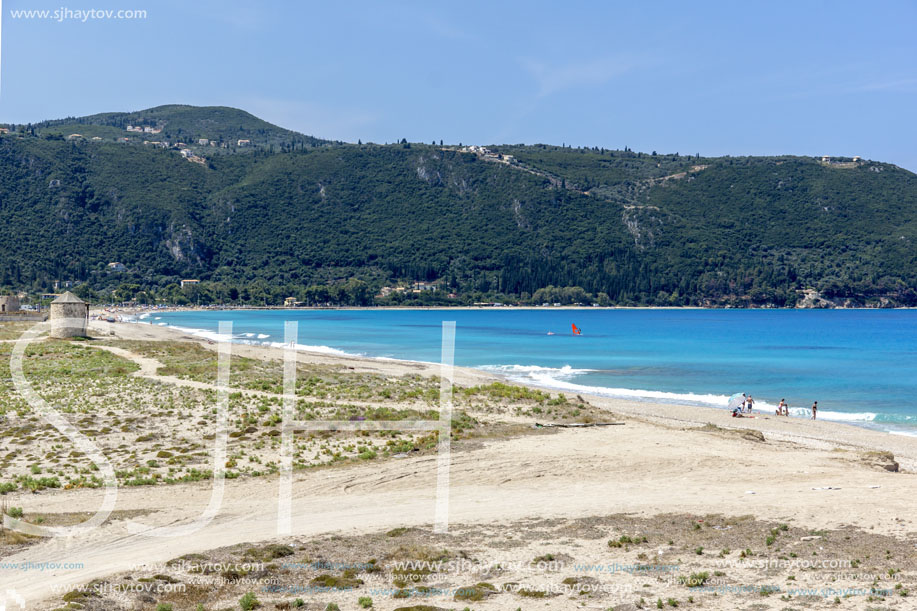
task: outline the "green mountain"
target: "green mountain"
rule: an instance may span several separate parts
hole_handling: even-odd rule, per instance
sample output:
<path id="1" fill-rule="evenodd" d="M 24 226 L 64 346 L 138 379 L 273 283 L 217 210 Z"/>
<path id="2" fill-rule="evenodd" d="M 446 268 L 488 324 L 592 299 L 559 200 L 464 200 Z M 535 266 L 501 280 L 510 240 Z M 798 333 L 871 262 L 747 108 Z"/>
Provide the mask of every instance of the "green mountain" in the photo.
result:
<path id="1" fill-rule="evenodd" d="M 225 147 L 237 151 L 241 148 L 290 148 L 306 146 L 320 146 L 328 142 L 270 124 L 242 110 L 226 107 L 197 107 L 185 105 L 166 105 L 140 111 L 127 113 L 122 112 L 104 113 L 82 117 L 47 121 L 30 126 L 38 136 L 66 136 L 77 134 L 89 139 L 96 137 L 105 140 L 115 140 L 127 138 L 131 141 L 151 141 L 175 143 L 181 142 L 191 147 L 196 147 L 201 139 L 209 140 L 203 150 L 212 153 L 221 152 Z M 238 140 L 247 140 L 248 144 L 239 147 Z"/>
<path id="2" fill-rule="evenodd" d="M 0 288 L 48 291 L 55 281 L 75 281 L 83 293 L 99 299 L 280 303 L 286 295 L 312 303 L 461 303 L 478 301 L 579 302 L 674 305 L 917 305 L 917 176 L 893 165 L 865 160 L 794 157 L 701 157 L 537 145 L 469 147 L 418 144 L 358 145 L 323 141 L 279 128 L 236 109 L 165 106 L 135 113 L 112 113 L 16 127 L 0 141 Z M 156 143 L 125 128 L 139 125 L 159 128 Z M 200 278 L 201 284 L 181 291 L 176 283 L 183 278 Z M 414 282 L 434 283 L 437 291 L 410 290 Z M 384 286 L 398 288 L 383 298 L 373 296 Z M 128 271 L 113 271 L 111 262 L 121 262 Z M 200 138 L 233 146 L 198 144 Z"/>

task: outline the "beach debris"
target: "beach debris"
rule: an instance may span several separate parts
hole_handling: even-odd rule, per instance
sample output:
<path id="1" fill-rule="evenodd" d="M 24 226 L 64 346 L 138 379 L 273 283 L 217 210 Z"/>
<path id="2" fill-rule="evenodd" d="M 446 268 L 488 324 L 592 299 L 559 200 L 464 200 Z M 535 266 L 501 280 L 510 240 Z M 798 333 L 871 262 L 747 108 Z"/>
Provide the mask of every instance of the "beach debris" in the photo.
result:
<path id="1" fill-rule="evenodd" d="M 744 429 L 741 433 L 742 438 L 746 440 L 758 442 L 765 442 L 765 438 L 762 432 L 758 430 L 748 429 Z"/>
<path id="2" fill-rule="evenodd" d="M 891 472 L 899 472 L 899 464 L 895 459 L 893 453 L 886 451 L 871 451 L 860 454 L 861 461 L 869 466 Z"/>
<path id="3" fill-rule="evenodd" d="M 724 428 L 712 423 L 707 423 L 703 426 L 698 428 L 697 430 L 725 435 L 731 435 L 738 436 L 747 441 L 760 442 L 766 442 L 766 438 L 762 432 L 754 429 L 736 428 Z"/>
<path id="4" fill-rule="evenodd" d="M 814 487 L 810 489 L 812 490 L 839 490 L 842 488 L 829 486 L 825 486 L 823 487 Z"/>
<path id="5" fill-rule="evenodd" d="M 585 428 L 590 427 L 613 426 L 621 426 L 626 424 L 623 422 L 606 422 L 584 423 L 547 423 L 543 424 L 535 422 L 535 428 Z"/>
<path id="6" fill-rule="evenodd" d="M 753 495 L 757 493 L 754 491 L 746 491 L 745 494 L 748 494 Z"/>
<path id="7" fill-rule="evenodd" d="M 811 541 L 816 540 L 824 538 L 823 537 L 819 535 L 814 535 L 810 536 L 806 536 L 801 538 L 800 540 L 803 541 Z"/>

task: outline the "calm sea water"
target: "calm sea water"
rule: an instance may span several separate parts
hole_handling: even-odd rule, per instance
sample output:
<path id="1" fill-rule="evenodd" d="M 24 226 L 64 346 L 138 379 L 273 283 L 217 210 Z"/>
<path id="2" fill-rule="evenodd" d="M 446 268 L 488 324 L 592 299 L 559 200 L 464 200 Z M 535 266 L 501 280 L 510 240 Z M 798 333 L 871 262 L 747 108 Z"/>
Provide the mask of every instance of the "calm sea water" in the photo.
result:
<path id="1" fill-rule="evenodd" d="M 472 310 L 321 310 L 152 313 L 141 322 L 186 328 L 205 336 L 214 333 L 220 320 L 232 321 L 235 341 L 282 344 L 284 320 L 299 321 L 299 344 L 303 349 L 436 362 L 440 357 L 441 325 L 444 320 L 457 321 L 455 364 L 485 369 L 522 382 L 552 388 L 612 396 L 725 407 L 728 395 L 746 391 L 756 397 L 758 409 L 770 409 L 785 397 L 795 415 L 808 415 L 808 407 L 817 399 L 821 418 L 851 422 L 901 433 L 917 434 L 917 310 L 642 310 L 496 309 Z M 572 335 L 571 323 L 583 330 L 580 336 Z"/>

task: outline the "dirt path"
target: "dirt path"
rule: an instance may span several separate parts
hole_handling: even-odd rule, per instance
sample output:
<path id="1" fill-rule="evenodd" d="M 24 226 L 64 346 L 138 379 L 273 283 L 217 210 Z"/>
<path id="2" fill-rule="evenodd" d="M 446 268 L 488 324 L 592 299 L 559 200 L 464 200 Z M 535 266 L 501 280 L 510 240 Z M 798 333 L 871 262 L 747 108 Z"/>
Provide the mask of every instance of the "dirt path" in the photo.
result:
<path id="1" fill-rule="evenodd" d="M 721 410 L 628 402 L 590 397 L 590 402 L 629 417 L 626 426 L 571 430 L 458 446 L 452 457 L 449 516 L 453 524 L 502 523 L 528 518 L 570 518 L 619 513 L 653 516 L 673 512 L 758 516 L 814 529 L 852 525 L 904 538 L 917 536 L 912 516 L 913 499 L 917 497 L 917 476 L 910 473 L 892 473 L 865 466 L 854 448 L 891 446 L 906 456 L 916 456 L 914 439 L 833 424 L 795 419 L 750 419 L 735 423 Z M 20 571 L 0 568 L 0 592 L 12 587 L 32 603 L 28 610 L 59 607 L 35 602 L 60 595 L 75 585 L 126 570 L 137 564 L 162 562 L 186 554 L 244 542 L 258 542 L 277 538 L 277 477 L 229 480 L 219 514 L 205 528 L 181 538 L 161 539 L 129 532 L 125 521 L 116 521 L 74 539 L 49 539 L 4 559 L 3 563 L 26 562 L 82 563 L 79 570 Z M 411 525 L 428 526 L 433 524 L 437 465 L 434 454 L 297 472 L 292 490 L 292 534 L 307 536 L 335 532 L 358 534 Z M 203 511 L 211 495 L 208 484 L 120 488 L 116 510 L 149 510 L 140 521 L 153 527 L 189 523 Z M 97 510 L 102 494 L 97 489 L 7 495 L 10 505 L 23 507 L 27 515 Z M 175 385 L 212 389 L 216 385 L 157 375 L 160 362 L 120 348 L 96 346 L 135 362 L 141 369 L 133 375 Z M 388 372 L 434 371 L 419 364 L 385 363 L 334 358 L 335 363 Z M 768 442 L 749 441 L 733 433 L 699 431 L 694 427 L 703 422 L 763 430 Z M 251 348 L 247 355 L 276 358 L 278 350 Z M 145 334 L 144 325 L 128 325 Z"/>
<path id="2" fill-rule="evenodd" d="M 758 443 L 719 434 L 669 428 L 630 420 L 626 426 L 568 431 L 497 441 L 453 454 L 449 512 L 452 523 L 497 523 L 531 517 L 574 517 L 629 512 L 650 516 L 673 511 L 735 515 L 750 514 L 812 528 L 829 528 L 849 524 L 902 536 L 916 531 L 910 515 L 917 485 L 914 475 L 890 473 L 864 467 L 844 452 L 800 448 L 779 443 Z M 129 533 L 124 522 L 116 522 L 73 540 L 52 539 L 3 560 L 7 562 L 80 562 L 83 570 L 30 572 L 0 571 L 0 587 L 13 588 L 32 601 L 60 594 L 72 585 L 119 572 L 135 564 L 162 562 L 185 554 L 237 543 L 262 541 L 278 537 L 276 521 L 278 486 L 276 477 L 230 481 L 218 516 L 204 529 L 182 538 L 160 539 Z M 293 488 L 292 526 L 295 536 L 339 532 L 354 534 L 433 522 L 436 474 L 435 455 L 339 468 L 326 468 L 297 473 Z M 121 489 L 117 510 L 144 509 L 154 512 L 142 520 L 152 525 L 177 525 L 193 519 L 205 508 L 211 492 L 206 484 Z M 96 510 L 100 491 L 80 490 L 21 496 L 11 501 L 29 513 Z"/>
<path id="3" fill-rule="evenodd" d="M 104 350 L 135 363 L 141 368 L 137 371 L 133 372 L 131 376 L 143 378 L 164 384 L 203 390 L 219 390 L 218 384 L 185 379 L 174 376 L 162 375 L 158 373 L 159 368 L 164 367 L 163 363 L 151 357 L 146 357 L 125 349 L 111 346 L 99 345 L 89 345 L 93 348 Z M 252 389 L 229 387 L 228 393 L 243 393 L 247 395 L 276 398 L 282 395 L 266 391 Z M 364 407 L 386 407 L 390 404 L 379 402 L 348 400 L 348 405 L 354 405 Z"/>

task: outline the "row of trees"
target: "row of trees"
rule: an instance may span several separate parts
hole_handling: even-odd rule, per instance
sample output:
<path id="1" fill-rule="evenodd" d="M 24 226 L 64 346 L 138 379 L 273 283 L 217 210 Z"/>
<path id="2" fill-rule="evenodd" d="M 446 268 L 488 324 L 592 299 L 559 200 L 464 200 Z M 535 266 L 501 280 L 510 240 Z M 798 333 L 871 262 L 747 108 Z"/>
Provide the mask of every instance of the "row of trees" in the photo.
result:
<path id="1" fill-rule="evenodd" d="M 260 307 L 280 307 L 291 297 L 300 305 L 312 307 L 333 306 L 429 306 L 470 305 L 478 303 L 497 303 L 509 305 L 545 305 L 652 306 L 729 305 L 738 306 L 775 305 L 791 307 L 797 302 L 796 291 L 778 292 L 767 289 L 756 289 L 744 295 L 733 295 L 714 301 L 682 293 L 676 289 L 672 292 L 661 290 L 650 297 L 623 292 L 614 300 L 605 292 L 592 293 L 579 286 L 546 286 L 531 293 L 509 294 L 494 290 L 451 293 L 444 286 L 441 290 L 415 292 L 407 290 L 393 292 L 383 297 L 362 280 L 351 279 L 344 282 L 331 285 L 288 286 L 273 287 L 259 280 L 247 286 L 207 281 L 181 288 L 176 282 L 163 287 L 126 283 L 109 290 L 95 290 L 85 283 L 73 289 L 78 296 L 94 303 L 133 303 L 149 305 L 236 305 Z"/>

